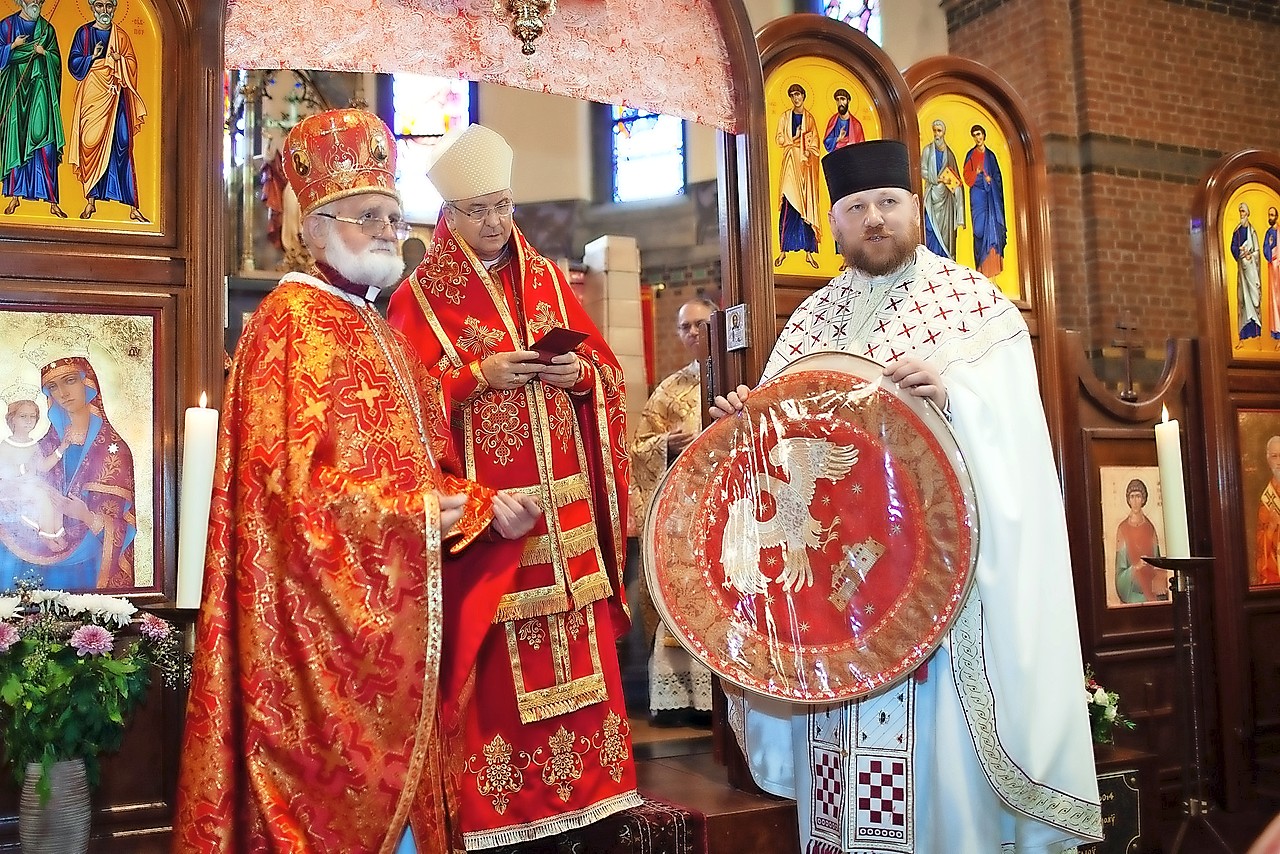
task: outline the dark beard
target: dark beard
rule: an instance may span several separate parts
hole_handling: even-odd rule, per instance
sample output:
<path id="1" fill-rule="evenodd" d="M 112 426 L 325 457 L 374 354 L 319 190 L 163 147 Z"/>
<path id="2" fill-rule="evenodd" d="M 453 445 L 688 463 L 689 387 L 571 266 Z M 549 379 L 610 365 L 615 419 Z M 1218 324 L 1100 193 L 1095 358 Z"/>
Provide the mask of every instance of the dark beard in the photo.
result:
<path id="1" fill-rule="evenodd" d="M 848 114 L 849 110 L 849 105 L 838 105 L 838 114 L 843 117 Z"/>
<path id="2" fill-rule="evenodd" d="M 860 242 L 843 253 L 848 266 L 869 276 L 883 276 L 898 270 L 912 258 L 920 241 L 918 228 L 910 228 L 903 233 L 890 235 L 887 247 L 884 242 L 873 244 L 869 252 L 867 244 Z"/>

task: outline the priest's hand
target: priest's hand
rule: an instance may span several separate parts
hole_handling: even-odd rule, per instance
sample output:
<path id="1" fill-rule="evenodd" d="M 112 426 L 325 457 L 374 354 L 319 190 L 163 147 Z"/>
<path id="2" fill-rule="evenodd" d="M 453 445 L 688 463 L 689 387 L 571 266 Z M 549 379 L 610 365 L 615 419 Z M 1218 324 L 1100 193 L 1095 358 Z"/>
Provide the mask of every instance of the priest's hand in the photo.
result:
<path id="1" fill-rule="evenodd" d="M 709 410 L 712 417 L 717 420 L 727 415 L 742 411 L 750 393 L 750 389 L 744 385 L 739 385 L 735 390 L 730 392 L 727 396 L 717 396 Z"/>
<path id="2" fill-rule="evenodd" d="M 446 495 L 438 491 L 436 493 L 439 502 L 440 510 L 439 526 L 441 537 L 446 536 L 453 525 L 457 523 L 463 514 L 467 498 L 465 494 Z"/>
<path id="3" fill-rule="evenodd" d="M 536 500 L 532 496 L 520 493 L 498 492 L 493 496 L 493 529 L 505 539 L 517 539 L 524 536 L 532 529 L 538 518 L 542 515 L 542 511 Z"/>
<path id="4" fill-rule="evenodd" d="M 540 364 L 537 360 L 538 355 L 535 351 L 518 350 L 492 354 L 481 361 L 480 368 L 486 381 L 491 388 L 501 390 L 517 388 L 538 376 Z"/>
<path id="5" fill-rule="evenodd" d="M 948 398 L 946 386 L 939 372 L 929 363 L 913 358 L 904 358 L 889 363 L 884 367 L 883 375 L 889 378 L 913 396 L 929 399 L 941 410 L 945 411 Z"/>
<path id="6" fill-rule="evenodd" d="M 576 353 L 572 351 L 554 356 L 550 365 L 542 366 L 538 376 L 544 383 L 563 389 L 568 389 L 576 385 L 581 377 L 582 366 L 579 358 Z"/>
<path id="7" fill-rule="evenodd" d="M 674 430 L 665 434 L 668 457 L 673 458 L 683 451 L 690 443 L 695 435 L 681 430 Z"/>

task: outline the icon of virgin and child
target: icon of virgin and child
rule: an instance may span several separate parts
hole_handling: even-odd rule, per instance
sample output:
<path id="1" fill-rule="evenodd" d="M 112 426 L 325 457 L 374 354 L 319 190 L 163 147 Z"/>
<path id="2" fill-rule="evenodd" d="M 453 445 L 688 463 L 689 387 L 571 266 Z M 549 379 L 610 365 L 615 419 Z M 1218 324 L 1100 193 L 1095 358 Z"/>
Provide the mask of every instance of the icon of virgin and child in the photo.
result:
<path id="1" fill-rule="evenodd" d="M 67 590 L 125 590 L 135 587 L 134 542 L 137 532 L 134 497 L 134 468 L 131 450 L 108 417 L 102 389 L 83 342 L 71 345 L 57 353 L 32 341 L 23 352 L 38 371 L 38 385 L 19 379 L 0 393 L 6 421 L 0 437 L 0 591 L 12 588 L 19 579 L 34 579 L 42 588 Z"/>

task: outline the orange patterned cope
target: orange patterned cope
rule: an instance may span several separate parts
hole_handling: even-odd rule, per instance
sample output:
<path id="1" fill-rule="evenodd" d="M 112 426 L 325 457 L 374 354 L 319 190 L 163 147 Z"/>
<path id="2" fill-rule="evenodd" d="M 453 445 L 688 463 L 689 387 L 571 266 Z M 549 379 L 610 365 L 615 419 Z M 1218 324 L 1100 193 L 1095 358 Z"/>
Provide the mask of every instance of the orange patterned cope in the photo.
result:
<path id="1" fill-rule="evenodd" d="M 312 277 L 289 275 L 263 302 L 240 338 L 223 405 L 204 591 L 183 750 L 174 849 L 183 852 L 392 852 L 410 819 L 420 851 L 445 851 L 450 847 L 441 720 L 452 722 L 482 633 L 464 627 L 491 621 L 500 593 L 509 588 L 521 545 L 488 534 L 492 492 L 442 472 L 436 460 L 448 461 L 449 441 L 440 407 L 439 388 L 371 306 L 344 297 Z M 442 555 L 435 490 L 469 494 L 468 511 L 452 532 Z M 460 558 L 450 555 L 474 539 Z"/>
<path id="2" fill-rule="evenodd" d="M 536 496 L 546 512 L 527 538 L 516 583 L 503 598 L 481 647 L 476 676 L 477 702 L 466 720 L 461 819 L 468 849 L 510 844 L 563 832 L 639 803 L 614 638 L 630 624 L 621 592 L 628 471 L 623 378 L 618 362 L 554 265 L 536 252 L 514 228 L 507 261 L 488 271 L 441 217 L 423 264 L 393 295 L 388 317 L 405 333 L 433 375 L 441 378 L 451 407 L 453 434 L 468 476 L 493 486 Z M 590 333 L 576 351 L 585 368 L 577 384 L 567 391 L 535 380 L 511 390 L 490 389 L 478 366 L 490 354 L 525 348 L 553 326 Z"/>

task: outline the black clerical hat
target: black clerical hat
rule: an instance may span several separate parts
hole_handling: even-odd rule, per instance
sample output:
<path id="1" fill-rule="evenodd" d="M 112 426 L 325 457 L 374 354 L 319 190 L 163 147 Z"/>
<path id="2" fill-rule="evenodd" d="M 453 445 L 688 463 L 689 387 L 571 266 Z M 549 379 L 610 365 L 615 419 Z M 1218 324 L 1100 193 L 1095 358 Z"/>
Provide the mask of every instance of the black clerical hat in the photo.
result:
<path id="1" fill-rule="evenodd" d="M 832 204 L 845 196 L 871 189 L 891 187 L 912 191 L 908 150 L 905 144 L 897 140 L 885 139 L 862 142 L 836 149 L 821 160 Z"/>

